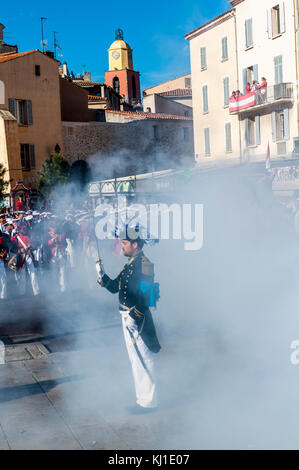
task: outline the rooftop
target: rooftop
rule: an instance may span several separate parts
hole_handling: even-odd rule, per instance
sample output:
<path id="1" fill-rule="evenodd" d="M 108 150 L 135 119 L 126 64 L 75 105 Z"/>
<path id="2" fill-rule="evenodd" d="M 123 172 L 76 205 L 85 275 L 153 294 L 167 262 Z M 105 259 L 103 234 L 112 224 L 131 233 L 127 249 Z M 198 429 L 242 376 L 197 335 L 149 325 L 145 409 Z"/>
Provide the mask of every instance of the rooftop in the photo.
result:
<path id="1" fill-rule="evenodd" d="M 185 89 L 177 89 L 163 92 L 159 93 L 157 93 L 161 96 L 192 96 L 192 90 L 191 88 Z"/>
<path id="2" fill-rule="evenodd" d="M 159 85 L 154 85 L 144 90 L 144 92 L 146 91 L 154 88 L 167 83 L 181 78 L 191 76 L 191 73 L 189 73 L 187 74 L 173 78 L 174 79 L 167 80 L 164 82 L 157 84 Z"/>
<path id="3" fill-rule="evenodd" d="M 32 54 L 36 52 L 41 52 L 37 49 L 33 50 L 20 53 L 10 52 L 0 54 L 0 63 L 6 62 L 12 60 L 22 57 L 26 56 L 27 55 Z"/>
<path id="4" fill-rule="evenodd" d="M 206 30 L 212 29 L 214 27 L 230 18 L 235 9 L 233 8 L 212 19 L 202 25 L 189 33 L 185 35 L 185 39 L 190 40 L 194 36 L 196 36 L 200 34 Z M 244 0 L 240 0 L 238 1 L 242 1 Z"/>
<path id="5" fill-rule="evenodd" d="M 191 121 L 194 119 L 190 117 L 189 117 L 174 115 L 164 114 L 152 113 L 140 112 L 124 111 L 106 110 L 106 112 L 119 114 L 126 115 L 138 118 L 139 119 L 163 119 L 182 120 Z"/>

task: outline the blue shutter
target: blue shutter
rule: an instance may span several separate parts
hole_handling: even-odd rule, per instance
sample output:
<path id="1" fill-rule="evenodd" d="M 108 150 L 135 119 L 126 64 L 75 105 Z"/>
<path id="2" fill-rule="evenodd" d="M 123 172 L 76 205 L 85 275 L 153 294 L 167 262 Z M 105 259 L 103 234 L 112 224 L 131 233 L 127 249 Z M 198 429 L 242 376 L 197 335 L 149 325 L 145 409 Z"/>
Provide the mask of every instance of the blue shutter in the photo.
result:
<path id="1" fill-rule="evenodd" d="M 284 132 L 283 139 L 288 140 L 289 140 L 290 136 L 289 123 L 289 109 L 287 108 L 285 109 L 284 110 Z"/>
<path id="2" fill-rule="evenodd" d="M 15 117 L 17 117 L 16 104 L 16 100 L 11 98 L 9 98 L 8 101 L 8 105 L 10 113 Z"/>
<path id="3" fill-rule="evenodd" d="M 224 99 L 224 106 L 228 106 L 229 104 L 229 95 L 230 97 L 229 88 L 229 77 L 225 77 L 223 80 Z"/>
<path id="4" fill-rule="evenodd" d="M 259 81 L 258 80 L 258 64 L 255 64 L 253 67 L 253 80 Z"/>
<path id="5" fill-rule="evenodd" d="M 206 51 L 206 47 L 202 47 L 200 48 L 201 62 L 201 69 L 203 70 L 207 68 L 207 62 Z"/>
<path id="6" fill-rule="evenodd" d="M 249 145 L 249 122 L 248 118 L 245 118 L 244 122 L 245 126 L 245 142 L 247 148 Z"/>
<path id="7" fill-rule="evenodd" d="M 28 125 L 32 125 L 33 123 L 33 117 L 32 106 L 32 102 L 31 100 L 27 100 L 26 103 L 27 122 Z"/>
<path id="8" fill-rule="evenodd" d="M 35 149 L 33 144 L 29 144 L 29 156 L 30 168 L 35 168 Z"/>
<path id="9" fill-rule="evenodd" d="M 227 123 L 225 124 L 225 128 L 226 146 L 226 151 L 227 153 L 232 151 L 232 142 L 231 127 L 231 123 Z"/>
<path id="10" fill-rule="evenodd" d="M 253 45 L 253 41 L 252 26 L 252 18 L 245 21 L 245 32 L 246 46 L 247 48 Z"/>
<path id="11" fill-rule="evenodd" d="M 247 81 L 247 68 L 243 69 L 243 93 L 246 93 Z"/>
<path id="12" fill-rule="evenodd" d="M 205 85 L 202 87 L 203 99 L 203 113 L 208 112 L 208 87 L 209 86 Z"/>
<path id="13" fill-rule="evenodd" d="M 277 141 L 277 134 L 276 117 L 276 112 L 272 112 L 272 141 L 275 142 Z"/>
<path id="14" fill-rule="evenodd" d="M 256 116 L 255 119 L 255 138 L 256 142 L 255 143 L 256 145 L 260 145 L 261 144 L 260 127 L 260 116 Z"/>
<path id="15" fill-rule="evenodd" d="M 204 131 L 205 147 L 205 155 L 210 155 L 210 130 L 209 128 L 205 128 Z"/>
<path id="16" fill-rule="evenodd" d="M 280 33 L 284 33 L 286 29 L 285 28 L 285 7 L 284 2 L 281 2 L 279 5 L 279 21 Z"/>
<path id="17" fill-rule="evenodd" d="M 228 57 L 228 39 L 229 38 L 225 37 L 223 38 L 222 39 L 222 59 L 227 59 Z"/>
<path id="18" fill-rule="evenodd" d="M 267 16 L 268 32 L 268 38 L 271 39 L 273 35 L 272 20 L 272 12 L 270 8 L 268 11 L 267 9 Z"/>

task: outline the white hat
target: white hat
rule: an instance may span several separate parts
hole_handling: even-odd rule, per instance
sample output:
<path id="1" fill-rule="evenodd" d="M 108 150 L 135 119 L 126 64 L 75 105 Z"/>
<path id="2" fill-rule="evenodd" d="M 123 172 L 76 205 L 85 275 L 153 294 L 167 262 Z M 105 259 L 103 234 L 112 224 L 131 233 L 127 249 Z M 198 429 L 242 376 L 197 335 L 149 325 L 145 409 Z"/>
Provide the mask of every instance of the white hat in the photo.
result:
<path id="1" fill-rule="evenodd" d="M 33 219 L 33 216 L 31 215 L 27 215 L 24 219 L 27 221 L 29 221 Z"/>

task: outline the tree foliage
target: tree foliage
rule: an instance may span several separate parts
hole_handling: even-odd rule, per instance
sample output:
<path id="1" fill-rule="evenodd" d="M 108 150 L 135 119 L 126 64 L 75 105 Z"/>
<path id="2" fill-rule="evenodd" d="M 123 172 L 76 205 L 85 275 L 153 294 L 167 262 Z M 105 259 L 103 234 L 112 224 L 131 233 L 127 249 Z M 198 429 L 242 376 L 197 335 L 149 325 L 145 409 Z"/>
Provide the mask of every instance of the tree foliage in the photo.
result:
<path id="1" fill-rule="evenodd" d="M 70 166 L 68 162 L 64 159 L 60 153 L 55 153 L 55 154 L 46 159 L 39 173 L 39 190 L 47 200 L 51 194 L 57 186 L 61 186 L 65 185 L 68 181 L 70 174 Z"/>

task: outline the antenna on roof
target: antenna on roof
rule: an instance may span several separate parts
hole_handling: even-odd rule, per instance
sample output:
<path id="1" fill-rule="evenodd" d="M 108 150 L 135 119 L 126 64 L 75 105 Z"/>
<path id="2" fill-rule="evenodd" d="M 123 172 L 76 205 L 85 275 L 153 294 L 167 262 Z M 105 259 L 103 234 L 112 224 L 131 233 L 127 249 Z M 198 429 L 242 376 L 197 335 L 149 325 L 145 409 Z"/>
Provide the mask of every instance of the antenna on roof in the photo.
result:
<path id="1" fill-rule="evenodd" d="M 47 41 L 44 41 L 43 30 L 43 24 L 46 19 L 47 21 L 47 18 L 45 17 L 41 17 L 41 28 L 42 40 L 41 45 L 42 43 L 42 51 L 44 54 L 44 49 L 46 44 L 47 46 Z"/>
<path id="2" fill-rule="evenodd" d="M 56 53 L 57 49 L 61 49 L 58 44 L 57 40 L 56 39 L 56 34 L 58 34 L 58 32 L 54 31 L 53 30 L 54 40 L 54 57 L 56 60 Z"/>

